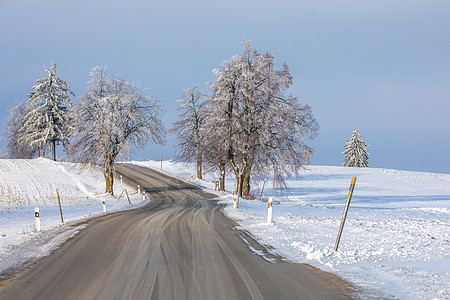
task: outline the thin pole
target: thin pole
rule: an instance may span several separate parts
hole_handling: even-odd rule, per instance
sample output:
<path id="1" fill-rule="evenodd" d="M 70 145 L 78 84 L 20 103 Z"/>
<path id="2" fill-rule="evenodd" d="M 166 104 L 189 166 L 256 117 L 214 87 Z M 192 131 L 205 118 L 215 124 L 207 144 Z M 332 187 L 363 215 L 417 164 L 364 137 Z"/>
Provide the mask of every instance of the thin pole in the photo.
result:
<path id="1" fill-rule="evenodd" d="M 56 189 L 56 192 L 58 200 L 60 213 L 61 218 L 61 222 L 64 223 L 63 218 L 63 216 L 61 204 L 60 197 L 58 189 Z"/>
<path id="2" fill-rule="evenodd" d="M 352 177 L 352 179 L 347 199 L 346 204 L 341 222 L 338 234 L 335 245 L 334 250 L 335 251 L 337 251 L 339 244 L 341 236 L 346 218 L 352 196 L 356 181 L 356 177 Z"/>
<path id="3" fill-rule="evenodd" d="M 260 197 L 260 201 L 262 201 L 262 199 L 264 188 L 266 183 L 267 175 L 266 175 L 264 180 L 262 188 Z"/>
<path id="4" fill-rule="evenodd" d="M 36 232 L 40 232 L 40 218 L 39 207 L 35 207 L 34 210 L 35 208 L 35 228 Z"/>
<path id="5" fill-rule="evenodd" d="M 129 195 L 126 189 L 125 188 L 125 193 L 126 193 L 129 204 L 131 205 L 131 201 L 130 200 Z"/>
<path id="6" fill-rule="evenodd" d="M 272 211 L 273 197 L 269 197 L 268 206 L 268 211 L 267 222 L 268 224 L 272 224 L 272 219 L 273 221 L 272 215 Z"/>

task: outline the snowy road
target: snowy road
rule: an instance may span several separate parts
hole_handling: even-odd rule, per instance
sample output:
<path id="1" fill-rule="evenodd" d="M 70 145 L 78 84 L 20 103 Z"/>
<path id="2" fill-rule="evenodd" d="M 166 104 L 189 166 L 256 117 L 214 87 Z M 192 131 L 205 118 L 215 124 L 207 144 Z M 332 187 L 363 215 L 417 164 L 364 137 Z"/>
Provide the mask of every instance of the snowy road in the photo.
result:
<path id="1" fill-rule="evenodd" d="M 273 255 L 244 232 L 233 229 L 234 224 L 222 214 L 218 205 L 209 199 L 215 197 L 193 186 L 139 166 L 126 165 L 117 169 L 130 184 L 140 184 L 153 201 L 148 206 L 99 218 L 89 222 L 87 228 L 68 241 L 52 255 L 43 259 L 31 268 L 8 280 L 0 282 L 0 299 L 201 299 L 349 299 L 347 284 L 334 276 L 317 270 L 307 265 L 288 263 Z"/>

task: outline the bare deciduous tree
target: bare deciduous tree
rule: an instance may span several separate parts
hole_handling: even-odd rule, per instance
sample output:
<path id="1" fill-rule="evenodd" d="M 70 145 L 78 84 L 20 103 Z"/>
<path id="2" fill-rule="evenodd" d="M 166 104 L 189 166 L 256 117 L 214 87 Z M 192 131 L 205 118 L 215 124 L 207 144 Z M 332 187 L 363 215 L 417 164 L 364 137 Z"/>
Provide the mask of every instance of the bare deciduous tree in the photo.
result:
<path id="1" fill-rule="evenodd" d="M 164 143 L 164 136 L 165 130 L 160 118 L 164 110 L 157 99 L 150 98 L 135 84 L 112 75 L 107 72 L 106 66 L 99 66 L 92 69 L 88 86 L 87 93 L 80 98 L 79 102 L 74 108 L 72 113 L 73 141 L 71 152 L 79 161 L 86 164 L 93 163 L 101 163 L 106 183 L 106 193 L 114 194 L 113 185 L 114 181 L 113 174 L 114 164 L 118 155 L 127 156 L 133 149 L 141 147 L 149 142 Z"/>
<path id="2" fill-rule="evenodd" d="M 8 117 L 6 121 L 6 126 L 4 130 L 3 135 L 6 141 L 7 157 L 12 158 L 24 158 L 26 159 L 33 158 L 37 152 L 37 148 L 33 148 L 27 143 L 21 143 L 20 140 L 24 133 L 23 133 L 22 129 L 24 125 L 24 119 L 28 112 L 28 107 L 26 103 L 21 102 L 15 105 L 11 110 Z"/>
<path id="3" fill-rule="evenodd" d="M 183 91 L 182 95 L 179 100 L 179 104 L 178 109 L 181 113 L 177 117 L 177 121 L 172 123 L 173 127 L 169 131 L 177 135 L 178 158 L 184 161 L 192 161 L 194 157 L 196 158 L 197 176 L 198 179 L 202 179 L 202 170 L 204 146 L 201 130 L 205 115 L 204 105 L 206 97 L 206 94 L 200 91 L 200 85 L 195 85 Z"/>
<path id="4" fill-rule="evenodd" d="M 298 172 L 301 166 L 311 158 L 313 149 L 306 145 L 305 141 L 310 138 L 314 138 L 318 133 L 318 125 L 313 116 L 309 105 L 300 105 L 295 97 L 285 95 L 287 90 L 292 84 L 292 77 L 285 63 L 281 69 L 275 69 L 273 61 L 274 57 L 269 54 L 260 54 L 257 50 L 252 49 L 249 42 L 245 42 L 243 53 L 233 57 L 214 70 L 217 80 L 211 86 L 211 96 L 207 104 L 208 123 L 206 127 L 211 129 L 209 135 L 204 138 L 222 137 L 221 145 L 229 163 L 239 183 L 237 193 L 242 196 L 248 196 L 250 191 L 250 183 L 251 175 L 266 175 L 268 167 L 273 172 L 277 186 L 282 188 L 284 184 L 283 176 Z"/>

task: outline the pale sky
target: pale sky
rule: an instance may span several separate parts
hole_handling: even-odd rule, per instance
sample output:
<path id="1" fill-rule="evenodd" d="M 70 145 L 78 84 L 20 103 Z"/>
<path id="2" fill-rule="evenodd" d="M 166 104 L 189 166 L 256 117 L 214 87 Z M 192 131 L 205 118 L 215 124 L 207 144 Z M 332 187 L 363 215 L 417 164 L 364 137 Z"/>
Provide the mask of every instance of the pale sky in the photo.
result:
<path id="1" fill-rule="evenodd" d="M 289 92 L 304 104 L 309 103 L 321 128 L 320 136 L 309 143 L 316 149 L 311 164 L 340 166 L 343 161 L 343 147 L 355 128 L 359 130 L 369 147 L 371 167 L 450 173 L 450 0 L 362 1 L 358 0 L 336 1 L 291 1 L 239 0 L 216 1 L 206 0 L 122 1 L 0 0 L 0 119 L 4 120 L 17 101 L 25 100 L 37 78 L 45 77 L 44 69 L 50 67 L 53 60 L 57 65 L 57 75 L 69 83 L 76 95 L 74 102 L 84 93 L 90 68 L 107 63 L 111 71 L 120 77 L 138 82 L 147 89 L 150 96 L 157 96 L 167 109 L 163 119 L 167 128 L 176 117 L 177 99 L 185 88 L 214 81 L 212 70 L 242 50 L 242 40 L 249 39 L 256 50 L 273 53 L 278 68 L 286 61 L 293 76 L 293 85 Z M 147 159 L 174 158 L 174 138 L 169 136 L 166 146 L 151 145 L 133 155 L 133 159 Z"/>

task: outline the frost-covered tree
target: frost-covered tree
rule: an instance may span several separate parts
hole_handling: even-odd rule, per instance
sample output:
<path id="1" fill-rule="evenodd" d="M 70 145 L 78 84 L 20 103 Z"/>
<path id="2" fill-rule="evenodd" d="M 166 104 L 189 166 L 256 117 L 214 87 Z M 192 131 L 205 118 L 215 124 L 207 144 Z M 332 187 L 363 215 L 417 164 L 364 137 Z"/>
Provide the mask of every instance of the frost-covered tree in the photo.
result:
<path id="1" fill-rule="evenodd" d="M 306 163 L 312 156 L 313 149 L 304 142 L 308 139 L 315 137 L 318 133 L 318 125 L 313 116 L 309 105 L 301 105 L 295 97 L 286 96 L 286 91 L 292 84 L 292 77 L 285 63 L 279 70 L 274 67 L 274 58 L 270 53 L 262 54 L 251 47 L 249 42 L 245 42 L 243 52 L 230 58 L 214 71 L 217 78 L 215 82 L 211 84 L 211 97 L 207 104 L 208 122 L 207 127 L 212 129 L 208 138 L 219 136 L 225 138 L 221 143 L 229 164 L 234 172 L 239 185 L 237 193 L 242 196 L 249 196 L 251 175 L 264 176 L 269 168 L 273 173 L 277 187 L 284 187 L 283 175 L 297 174 L 302 165 Z"/>
<path id="2" fill-rule="evenodd" d="M 114 182 L 113 173 L 114 163 L 119 155 L 126 157 L 136 148 L 142 147 L 149 142 L 164 143 L 164 136 L 165 130 L 160 119 L 163 109 L 158 100 L 148 97 L 140 87 L 133 83 L 116 77 L 107 72 L 106 66 L 96 66 L 91 71 L 86 94 L 80 97 L 79 103 L 72 109 L 72 134 L 73 140 L 70 153 L 79 161 L 85 164 L 96 163 L 101 163 L 106 183 L 106 193 L 114 194 L 113 186 Z"/>
<path id="3" fill-rule="evenodd" d="M 6 125 L 3 134 L 6 143 L 7 157 L 12 158 L 27 158 L 25 159 L 33 158 L 37 151 L 37 147 L 33 148 L 27 143 L 20 142 L 21 138 L 24 134 L 22 130 L 24 123 L 24 119 L 28 112 L 28 108 L 27 103 L 21 102 L 17 104 L 10 110 L 8 118 L 6 120 Z"/>
<path id="4" fill-rule="evenodd" d="M 359 131 L 358 130 L 354 130 L 351 138 L 347 142 L 344 148 L 343 154 L 345 155 L 343 166 L 350 167 L 368 167 L 369 162 L 368 160 L 370 155 L 367 150 L 368 146 L 364 141 Z"/>
<path id="5" fill-rule="evenodd" d="M 28 114 L 24 117 L 23 128 L 23 135 L 20 142 L 27 143 L 33 148 L 43 149 L 47 145 L 51 146 L 52 154 L 52 159 L 56 161 L 56 143 L 62 142 L 65 147 L 68 143 L 68 127 L 69 123 L 68 114 L 68 110 L 71 106 L 69 95 L 75 96 L 68 83 L 60 78 L 56 77 L 56 66 L 53 62 L 51 69 L 44 71 L 49 77 L 38 79 L 33 87 L 34 91 L 28 95 L 30 104 Z"/>
<path id="6" fill-rule="evenodd" d="M 214 118 L 215 117 L 205 113 L 204 124 L 201 129 L 201 133 L 204 138 L 203 141 L 204 151 L 203 149 L 204 161 L 204 165 L 209 173 L 210 172 L 217 171 L 217 167 L 219 170 L 219 190 L 225 191 L 225 177 L 228 172 L 229 168 L 227 168 L 228 157 L 226 149 L 227 149 L 226 143 L 227 143 L 226 135 L 224 130 L 217 130 Z"/>
<path id="7" fill-rule="evenodd" d="M 196 160 L 197 174 L 197 178 L 202 179 L 202 170 L 203 150 L 204 148 L 202 135 L 200 130 L 203 124 L 205 114 L 204 105 L 206 97 L 206 94 L 200 91 L 200 85 L 196 85 L 184 90 L 179 100 L 179 104 L 178 109 L 180 113 L 177 117 L 177 121 L 172 123 L 173 126 L 170 130 L 170 132 L 176 134 L 177 138 L 178 158 L 188 162 Z"/>

